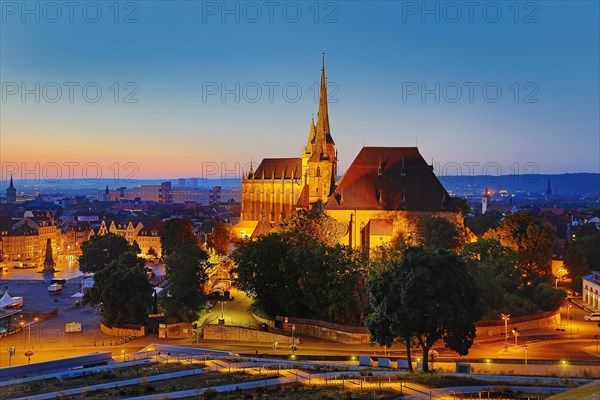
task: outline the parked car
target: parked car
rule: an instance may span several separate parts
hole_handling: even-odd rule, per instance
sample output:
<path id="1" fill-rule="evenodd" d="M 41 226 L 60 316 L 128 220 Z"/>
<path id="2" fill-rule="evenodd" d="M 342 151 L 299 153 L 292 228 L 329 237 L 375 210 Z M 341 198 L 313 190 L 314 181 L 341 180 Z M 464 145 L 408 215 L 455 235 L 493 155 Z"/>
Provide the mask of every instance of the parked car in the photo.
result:
<path id="1" fill-rule="evenodd" d="M 600 313 L 592 313 L 584 316 L 584 320 L 589 321 L 599 322 L 600 320 Z"/>

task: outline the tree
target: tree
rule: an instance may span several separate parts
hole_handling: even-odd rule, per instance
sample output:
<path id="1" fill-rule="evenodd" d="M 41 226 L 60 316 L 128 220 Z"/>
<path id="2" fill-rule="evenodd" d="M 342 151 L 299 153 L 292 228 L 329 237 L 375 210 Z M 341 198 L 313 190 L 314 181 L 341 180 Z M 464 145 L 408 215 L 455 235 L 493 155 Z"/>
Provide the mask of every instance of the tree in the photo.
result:
<path id="1" fill-rule="evenodd" d="M 514 316 L 526 313 L 517 298 L 516 300 L 513 295 L 521 285 L 521 277 L 522 273 L 518 263 L 516 251 L 504 246 L 497 240 L 493 239 L 481 239 L 477 242 L 465 244 L 459 254 L 465 263 L 469 272 L 481 290 L 484 302 L 487 310 L 486 316 L 495 320 L 500 313 L 509 313 Z M 527 309 L 532 309 L 526 306 Z"/>
<path id="2" fill-rule="evenodd" d="M 193 231 L 193 227 L 190 221 L 186 219 L 176 218 L 167 221 L 163 227 L 160 236 L 163 257 L 167 257 L 172 253 L 176 246 L 183 242 L 187 238 L 195 239 Z"/>
<path id="3" fill-rule="evenodd" d="M 142 252 L 140 247 L 136 240 L 134 240 L 132 244 L 133 251 L 137 254 L 141 254 L 141 252 Z"/>
<path id="4" fill-rule="evenodd" d="M 571 287 L 575 290 L 582 292 L 582 277 L 591 273 L 591 270 L 595 270 L 600 269 L 600 231 L 592 224 L 588 223 L 581 226 L 575 235 L 575 239 L 569 242 L 564 262 L 572 279 Z"/>
<path id="5" fill-rule="evenodd" d="M 445 218 L 428 216 L 419 219 L 417 223 L 417 240 L 420 246 L 431 248 L 448 249 L 456 249 L 460 244 L 460 235 L 455 225 Z"/>
<path id="6" fill-rule="evenodd" d="M 366 272 L 364 254 L 347 246 L 337 245 L 332 248 L 311 238 L 307 238 L 291 248 L 289 262 L 291 266 L 301 272 L 298 283 L 303 294 L 304 303 L 309 310 L 312 318 L 350 325 L 361 325 L 363 318 L 363 311 L 368 305 L 365 289 Z"/>
<path id="7" fill-rule="evenodd" d="M 168 277 L 168 284 L 167 289 L 171 296 L 165 298 L 165 306 L 169 314 L 176 316 L 180 320 L 186 322 L 192 322 L 196 320 L 198 312 L 205 301 L 202 288 L 207 278 L 206 272 L 208 255 L 199 247 L 194 239 L 190 238 L 185 238 L 172 252 L 166 262 L 166 270 Z"/>
<path id="8" fill-rule="evenodd" d="M 155 257 L 156 259 L 158 256 L 158 255 L 156 251 L 153 247 L 150 247 L 147 252 L 148 255 L 151 256 Z"/>
<path id="9" fill-rule="evenodd" d="M 363 254 L 346 246 L 328 246 L 313 238 L 291 233 L 272 233 L 252 241 L 245 241 L 240 243 L 232 256 L 236 266 L 233 271 L 237 275 L 236 284 L 254 298 L 256 306 L 270 316 L 281 315 L 321 319 L 337 323 L 352 324 L 360 324 L 363 319 L 364 311 L 368 305 L 365 290 L 366 272 Z"/>
<path id="10" fill-rule="evenodd" d="M 496 239 L 504 246 L 509 247 L 517 252 L 519 263 L 528 280 L 532 280 L 539 277 L 548 276 L 550 273 L 550 264 L 552 256 L 552 251 L 555 239 L 555 233 L 552 227 L 541 222 L 541 220 L 533 218 L 529 212 L 517 212 L 517 213 L 506 215 L 497 228 L 487 232 L 483 238 Z"/>
<path id="11" fill-rule="evenodd" d="M 488 230 L 496 228 L 502 218 L 502 214 L 496 211 L 488 211 L 484 214 L 479 214 L 473 217 L 467 217 L 465 225 L 471 229 L 473 233 L 480 237 L 488 231 Z"/>
<path id="12" fill-rule="evenodd" d="M 108 326 L 123 326 L 129 324 L 143 324 L 147 311 L 152 307 L 152 300 L 153 288 L 148 280 L 143 266 L 144 262 L 137 257 L 132 251 L 127 251 L 103 268 L 94 273 L 94 286 L 84 294 L 84 303 L 99 307 L 103 323 Z"/>
<path id="13" fill-rule="evenodd" d="M 479 320 L 483 314 L 483 305 L 479 291 L 473 279 L 468 273 L 464 264 L 455 253 L 447 250 L 435 250 L 418 247 L 405 250 L 399 263 L 392 263 L 389 268 L 368 283 L 367 290 L 374 313 L 369 316 L 367 326 L 374 341 L 383 344 L 388 344 L 396 340 L 401 340 L 408 344 L 413 337 L 423 351 L 423 371 L 428 372 L 428 358 L 430 349 L 437 340 L 443 340 L 447 347 L 461 355 L 466 355 L 475 337 L 475 322 Z"/>
<path id="14" fill-rule="evenodd" d="M 296 271 L 289 267 L 289 252 L 291 243 L 294 239 L 288 234 L 281 234 L 271 233 L 252 241 L 247 240 L 240 242 L 231 257 L 236 264 L 233 272 L 237 275 L 235 280 L 238 287 L 254 298 L 256 306 L 270 316 L 281 315 L 308 316 L 308 311 L 303 304 L 303 294 L 298 285 L 300 277 L 300 271 Z"/>
<path id="15" fill-rule="evenodd" d="M 223 255 L 229 254 L 229 244 L 231 240 L 232 236 L 232 232 L 231 225 L 225 222 L 221 221 L 217 221 L 214 226 L 212 233 L 208 236 L 207 241 L 207 246 L 215 250 L 218 254 Z"/>
<path id="16" fill-rule="evenodd" d="M 339 243 L 340 239 L 347 233 L 347 226 L 343 223 L 329 216 L 319 209 L 309 211 L 301 209 L 293 212 L 287 221 L 283 222 L 273 230 L 277 233 L 288 233 L 312 238 L 329 246 L 334 246 Z"/>
<path id="17" fill-rule="evenodd" d="M 471 212 L 471 207 L 470 207 L 466 198 L 459 197 L 457 196 L 453 196 L 452 198 L 455 204 L 458 208 L 460 211 L 463 218 L 466 218 Z"/>
<path id="18" fill-rule="evenodd" d="M 82 272 L 87 272 L 94 273 L 99 271 L 107 266 L 113 261 L 119 258 L 120 255 L 128 251 L 133 251 L 133 249 L 129 244 L 126 239 L 118 235 L 112 233 L 108 233 L 104 235 L 95 235 L 81 245 L 82 254 L 79 258 L 79 267 Z"/>

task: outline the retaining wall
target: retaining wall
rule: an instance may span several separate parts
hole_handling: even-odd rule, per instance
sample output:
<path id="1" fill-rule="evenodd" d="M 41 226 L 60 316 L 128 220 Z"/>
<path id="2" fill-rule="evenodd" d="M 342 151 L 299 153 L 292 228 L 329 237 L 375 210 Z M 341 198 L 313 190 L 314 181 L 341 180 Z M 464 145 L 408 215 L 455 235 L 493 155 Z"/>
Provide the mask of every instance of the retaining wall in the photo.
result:
<path id="1" fill-rule="evenodd" d="M 124 337 L 133 336 L 137 337 L 141 337 L 146 335 L 146 327 L 142 326 L 127 328 L 109 327 L 102 324 L 100 326 L 103 333 L 110 336 Z"/>
<path id="2" fill-rule="evenodd" d="M 284 335 L 250 329 L 242 327 L 222 325 L 218 325 L 208 324 L 210 325 L 204 325 L 203 340 L 209 340 L 232 341 L 248 342 L 271 343 L 277 342 L 284 344 L 292 344 L 292 338 Z M 297 336 L 295 339 L 296 344 L 300 344 L 300 340 Z"/>

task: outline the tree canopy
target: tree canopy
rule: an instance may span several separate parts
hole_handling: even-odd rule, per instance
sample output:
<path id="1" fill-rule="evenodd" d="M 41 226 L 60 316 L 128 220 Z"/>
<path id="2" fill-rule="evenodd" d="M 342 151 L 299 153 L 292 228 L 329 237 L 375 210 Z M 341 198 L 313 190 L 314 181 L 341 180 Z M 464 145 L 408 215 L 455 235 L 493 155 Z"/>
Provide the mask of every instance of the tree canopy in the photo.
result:
<path id="1" fill-rule="evenodd" d="M 328 246 L 310 237 L 288 233 L 272 233 L 254 240 L 241 242 L 232 256 L 236 264 L 234 271 L 238 287 L 250 294 L 254 299 L 257 307 L 270 316 L 280 315 L 321 319 L 337 323 L 356 324 L 361 322 L 366 296 L 364 290 L 365 274 L 364 263 L 361 254 L 348 247 L 338 245 Z"/>
<path id="2" fill-rule="evenodd" d="M 568 244 L 567 252 L 564 261 L 570 276 L 573 279 L 572 288 L 582 293 L 582 277 L 592 272 L 590 271 L 600 269 L 600 231 L 592 224 L 588 223 L 581 226 L 579 230 L 575 233 L 575 238 L 571 240 Z"/>
<path id="3" fill-rule="evenodd" d="M 277 233 L 287 233 L 306 236 L 312 238 L 317 241 L 329 246 L 335 246 L 339 241 L 347 232 L 347 226 L 343 223 L 329 216 L 319 209 L 309 211 L 301 209 L 293 212 L 288 220 L 278 225 L 273 231 Z"/>
<path id="4" fill-rule="evenodd" d="M 166 262 L 166 270 L 168 278 L 168 284 L 167 289 L 170 295 L 164 298 L 164 304 L 167 311 L 170 315 L 176 316 L 179 320 L 187 322 L 192 322 L 196 320 L 200 308 L 204 305 L 205 301 L 203 290 L 203 286 L 207 278 L 206 272 L 208 255 L 197 244 L 193 238 L 185 238 L 181 243 L 176 246 L 169 257 Z"/>
<path id="5" fill-rule="evenodd" d="M 458 248 L 461 242 L 459 233 L 455 225 L 444 217 L 437 217 L 427 216 L 420 218 L 417 222 L 417 240 L 420 246 L 431 248 L 446 249 L 454 249 Z"/>
<path id="6" fill-rule="evenodd" d="M 497 240 L 504 246 L 509 247 L 516 251 L 519 263 L 526 277 L 531 280 L 541 277 L 550 275 L 550 266 L 555 238 L 555 233 L 552 227 L 535 218 L 528 212 L 518 212 L 516 213 L 507 215 L 499 224 L 497 228 L 489 231 L 484 235 L 484 238 Z"/>
<path id="7" fill-rule="evenodd" d="M 419 247 L 406 249 L 399 262 L 393 261 L 388 269 L 370 281 L 367 288 L 371 305 L 374 311 L 367 319 L 367 325 L 373 341 L 383 345 L 388 345 L 394 341 L 399 340 L 408 344 L 414 338 L 423 351 L 423 370 L 428 371 L 428 361 L 429 351 L 437 340 L 443 340 L 447 347 L 461 355 L 466 355 L 475 338 L 475 323 L 483 316 L 483 304 L 479 290 L 463 263 L 454 252 L 446 250 L 437 250 Z"/>
<path id="8" fill-rule="evenodd" d="M 484 302 L 486 306 L 486 317 L 490 319 L 498 319 L 502 312 L 517 316 L 539 312 L 556 310 L 564 298 L 563 291 L 554 289 L 543 279 L 537 279 L 531 282 L 528 277 L 523 278 L 522 270 L 519 264 L 517 252 L 511 248 L 504 246 L 496 239 L 481 239 L 477 242 L 465 244 L 462 249 L 460 255 L 466 264 L 469 271 L 482 291 Z"/>
<path id="9" fill-rule="evenodd" d="M 113 261 L 117 259 L 120 255 L 128 251 L 135 251 L 133 247 L 128 243 L 126 239 L 121 236 L 112 233 L 108 233 L 104 235 L 94 235 L 88 240 L 81 244 L 82 254 L 79 258 L 79 267 L 82 272 L 93 273 L 97 272 L 109 265 Z"/>
<path id="10" fill-rule="evenodd" d="M 193 226 L 189 220 L 181 218 L 175 218 L 167 221 L 164 226 L 160 234 L 160 238 L 163 257 L 168 257 L 172 253 L 176 246 L 183 242 L 187 238 L 195 239 L 193 231 Z"/>
<path id="11" fill-rule="evenodd" d="M 88 261 L 95 260 L 96 264 L 91 267 L 94 271 L 94 285 L 84 295 L 84 303 L 99 307 L 104 325 L 112 326 L 122 326 L 128 324 L 139 324 L 143 323 L 148 309 L 152 306 L 152 299 L 153 289 L 147 277 L 144 267 L 144 261 L 140 259 L 125 239 L 116 235 L 109 234 L 93 237 L 94 241 L 85 242 L 83 246 L 83 255 L 79 258 Z M 112 260 L 104 265 L 102 260 L 107 260 L 109 254 Z M 96 261 L 93 256 L 99 257 Z M 91 264 L 87 264 L 89 268 Z"/>
<path id="12" fill-rule="evenodd" d="M 207 247 L 214 249 L 217 253 L 221 255 L 225 255 L 229 254 L 229 244 L 232 237 L 232 232 L 231 225 L 223 221 L 217 221 L 214 226 L 212 233 L 208 235 L 207 242 Z"/>

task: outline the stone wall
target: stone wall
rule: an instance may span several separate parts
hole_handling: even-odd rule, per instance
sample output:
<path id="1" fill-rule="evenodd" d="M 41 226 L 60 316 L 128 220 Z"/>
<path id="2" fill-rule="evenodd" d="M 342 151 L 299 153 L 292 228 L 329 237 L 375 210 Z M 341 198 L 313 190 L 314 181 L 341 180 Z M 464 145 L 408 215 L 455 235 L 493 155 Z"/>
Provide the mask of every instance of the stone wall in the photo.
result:
<path id="1" fill-rule="evenodd" d="M 172 324 L 159 324 L 159 338 L 178 339 L 191 338 L 193 334 L 193 329 L 191 323 L 176 323 Z"/>
<path id="2" fill-rule="evenodd" d="M 272 343 L 277 342 L 283 344 L 292 344 L 292 338 L 284 335 L 250 329 L 242 327 L 222 325 L 204 325 L 203 340 L 237 341 L 244 342 Z M 300 343 L 300 339 L 296 337 L 295 341 L 297 345 Z"/>
<path id="3" fill-rule="evenodd" d="M 110 336 L 125 337 L 133 336 L 137 337 L 141 337 L 146 335 L 146 326 L 140 326 L 127 328 L 109 327 L 101 323 L 101 331 L 105 334 Z"/>
<path id="4" fill-rule="evenodd" d="M 559 312 L 548 312 L 544 313 L 529 315 L 520 317 L 510 318 L 508 322 L 508 332 L 512 339 L 511 330 L 516 327 L 520 333 L 521 332 L 532 329 L 548 329 L 553 330 L 561 325 L 561 317 Z M 493 320 L 489 321 L 481 321 L 476 325 L 476 332 L 477 338 L 481 339 L 497 337 L 505 334 L 505 325 L 504 320 Z"/>
<path id="5" fill-rule="evenodd" d="M 356 327 L 346 326 L 315 320 L 311 320 L 295 318 L 278 317 L 276 319 L 282 329 L 288 332 L 292 332 L 292 326 L 294 326 L 297 335 L 304 335 L 349 344 L 368 344 L 370 340 L 370 336 L 366 327 Z M 542 313 L 513 318 L 509 319 L 508 327 L 509 333 L 515 326 L 521 332 L 531 329 L 546 329 L 555 330 L 561 323 L 560 312 L 547 312 Z M 476 334 L 479 339 L 483 339 L 497 337 L 504 334 L 505 326 L 503 320 L 493 320 L 489 321 L 480 321 L 476 327 Z"/>

